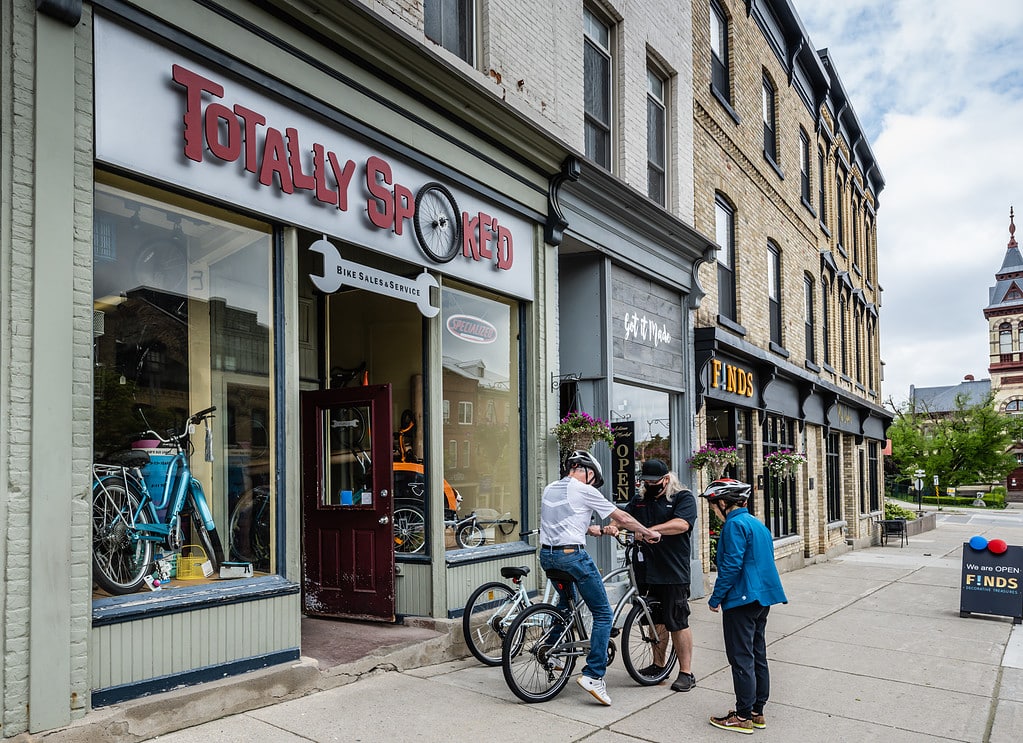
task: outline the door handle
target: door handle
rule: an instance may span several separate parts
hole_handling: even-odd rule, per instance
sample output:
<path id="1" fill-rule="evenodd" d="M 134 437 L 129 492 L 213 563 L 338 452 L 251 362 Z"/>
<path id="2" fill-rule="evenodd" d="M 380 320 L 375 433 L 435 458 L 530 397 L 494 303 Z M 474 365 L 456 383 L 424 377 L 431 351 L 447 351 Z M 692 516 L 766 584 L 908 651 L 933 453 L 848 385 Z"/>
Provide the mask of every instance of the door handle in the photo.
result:
<path id="1" fill-rule="evenodd" d="M 386 525 L 390 522 L 389 517 L 385 515 L 386 516 L 379 517 L 381 518 L 377 521 L 382 525 Z"/>

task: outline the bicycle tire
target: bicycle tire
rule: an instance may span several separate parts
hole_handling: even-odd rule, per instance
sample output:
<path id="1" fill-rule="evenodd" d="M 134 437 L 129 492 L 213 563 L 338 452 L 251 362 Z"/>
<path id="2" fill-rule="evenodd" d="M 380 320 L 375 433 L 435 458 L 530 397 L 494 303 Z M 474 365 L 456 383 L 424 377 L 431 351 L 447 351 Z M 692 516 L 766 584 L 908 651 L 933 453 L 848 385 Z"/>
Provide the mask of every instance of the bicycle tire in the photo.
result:
<path id="1" fill-rule="evenodd" d="M 423 513 L 415 508 L 405 507 L 394 508 L 392 519 L 393 523 L 393 535 L 396 552 L 410 554 L 424 551 L 426 542 L 425 521 Z"/>
<path id="2" fill-rule="evenodd" d="M 257 567 L 268 567 L 271 549 L 270 540 L 270 520 L 269 493 L 264 494 L 256 492 L 266 487 L 261 486 L 247 491 L 240 496 L 229 519 L 230 554 L 232 559 L 251 563 Z"/>
<path id="3" fill-rule="evenodd" d="M 507 627 L 523 607 L 519 592 L 505 583 L 496 581 L 483 584 L 473 591 L 466 603 L 462 618 L 463 637 L 470 652 L 483 664 L 494 667 L 501 665 L 501 648 Z"/>
<path id="4" fill-rule="evenodd" d="M 223 561 L 223 549 L 219 535 L 216 530 L 208 530 L 199 514 L 197 509 L 193 506 L 191 515 L 193 531 L 193 537 L 203 549 L 212 565 L 214 577 L 219 573 L 220 566 Z"/>
<path id="5" fill-rule="evenodd" d="M 518 698 L 527 703 L 536 703 L 548 701 L 560 693 L 573 673 L 577 657 L 575 654 L 548 654 L 553 647 L 576 640 L 576 630 L 574 624 L 563 616 L 556 606 L 548 604 L 536 604 L 519 613 L 513 621 L 502 644 L 502 670 L 507 685 Z"/>
<path id="6" fill-rule="evenodd" d="M 486 534 L 483 528 L 475 523 L 467 523 L 458 528 L 456 535 L 456 540 L 458 545 L 463 548 L 473 548 L 481 546 L 486 542 Z"/>
<path id="7" fill-rule="evenodd" d="M 415 197 L 413 220 L 415 234 L 421 250 L 437 263 L 448 263 L 462 250 L 463 228 L 461 214 L 452 194 L 444 185 L 437 182 L 429 182 L 422 186 Z"/>
<path id="8" fill-rule="evenodd" d="M 628 673 L 639 685 L 648 686 L 659 684 L 670 676 L 676 664 L 677 658 L 670 631 L 664 630 L 664 637 L 658 640 L 645 618 L 642 605 L 638 604 L 632 607 L 624 622 L 621 641 L 623 659 Z M 667 642 L 667 649 L 665 657 L 665 664 L 660 672 L 649 675 L 640 672 L 645 669 L 654 665 L 654 645 L 660 642 Z"/>
<path id="9" fill-rule="evenodd" d="M 139 508 L 142 501 L 141 495 L 125 485 L 120 476 L 93 482 L 93 532 L 92 536 L 93 564 L 93 580 L 104 591 L 113 595 L 121 595 L 135 592 L 144 584 L 144 579 L 153 563 L 154 542 L 138 537 L 134 524 L 149 524 L 153 521 L 148 510 Z"/>

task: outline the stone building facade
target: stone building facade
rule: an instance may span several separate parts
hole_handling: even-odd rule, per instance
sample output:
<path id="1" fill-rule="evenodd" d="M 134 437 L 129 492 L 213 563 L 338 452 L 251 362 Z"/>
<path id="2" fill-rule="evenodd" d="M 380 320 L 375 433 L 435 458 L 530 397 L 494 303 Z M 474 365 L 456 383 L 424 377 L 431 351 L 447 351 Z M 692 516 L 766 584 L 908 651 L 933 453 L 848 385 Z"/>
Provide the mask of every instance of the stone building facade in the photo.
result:
<path id="1" fill-rule="evenodd" d="M 755 484 L 753 510 L 774 532 L 779 561 L 794 564 L 874 539 L 873 519 L 882 507 L 882 451 L 890 415 L 882 407 L 878 329 L 881 289 L 877 272 L 877 210 L 885 180 L 827 50 L 816 51 L 789 0 L 708 0 L 694 3 L 695 226 L 715 236 L 720 248 L 715 260 L 700 266 L 700 282 L 707 294 L 696 313 L 698 415 L 695 435 L 701 444 L 738 447 L 742 462 L 730 474 Z M 765 456 L 784 449 L 803 453 L 808 461 L 792 475 L 774 475 L 764 464 Z"/>

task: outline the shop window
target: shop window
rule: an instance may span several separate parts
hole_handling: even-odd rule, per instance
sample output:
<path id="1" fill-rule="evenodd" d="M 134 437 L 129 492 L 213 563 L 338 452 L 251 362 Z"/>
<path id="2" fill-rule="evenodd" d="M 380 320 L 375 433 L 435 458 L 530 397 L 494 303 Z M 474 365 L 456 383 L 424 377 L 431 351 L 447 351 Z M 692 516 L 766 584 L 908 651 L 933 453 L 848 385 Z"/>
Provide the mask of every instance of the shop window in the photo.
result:
<path id="1" fill-rule="evenodd" d="M 126 449 L 145 450 L 150 460 L 141 470 L 155 508 L 149 518 L 170 527 L 170 543 L 156 542 L 145 572 L 156 573 L 155 556 L 164 555 L 170 564 L 183 565 L 180 544 L 203 546 L 203 535 L 186 512 L 179 524 L 166 514 L 168 496 L 164 486 L 173 451 L 155 436 L 137 435 L 148 428 L 167 438 L 167 431 L 181 432 L 189 415 L 216 406 L 214 416 L 196 428 L 188 440 L 190 474 L 200 484 L 215 523 L 210 540 L 222 549 L 219 559 L 250 563 L 256 575 L 276 571 L 278 555 L 274 551 L 276 520 L 272 370 L 273 366 L 272 243 L 270 226 L 112 177 L 95 186 L 94 221 L 104 227 L 95 233 L 103 259 L 94 263 L 93 451 L 99 463 Z M 167 588 L 189 584 L 173 578 Z M 93 539 L 103 539 L 102 527 L 96 527 Z"/>
<path id="2" fill-rule="evenodd" d="M 521 518 L 522 477 L 520 467 L 521 435 L 519 366 L 521 329 L 520 309 L 517 303 L 484 292 L 448 282 L 442 290 L 443 324 L 442 346 L 443 366 L 442 394 L 445 399 L 458 400 L 458 422 L 444 424 L 444 439 L 449 442 L 444 463 L 444 477 L 461 495 L 460 517 L 475 512 L 486 535 L 484 545 L 518 540 Z M 478 331 L 468 337 L 447 321 L 455 316 L 472 318 Z M 488 413 L 474 419 L 472 411 L 477 407 Z M 450 547 L 456 547 L 454 540 L 446 540 Z"/>
<path id="3" fill-rule="evenodd" d="M 667 129 L 666 114 L 666 101 L 667 81 L 656 71 L 648 67 L 647 72 L 647 152 L 648 196 L 662 207 L 666 204 L 667 181 L 666 176 Z"/>
<path id="4" fill-rule="evenodd" d="M 635 428 L 635 452 L 637 463 L 637 472 L 641 462 L 652 458 L 661 459 L 672 469 L 671 420 L 670 395 L 666 392 L 617 382 L 612 383 L 612 417 L 614 421 L 633 420 Z"/>
<path id="5" fill-rule="evenodd" d="M 765 523 L 775 538 L 797 533 L 796 476 L 771 474 L 765 467 L 763 475 L 764 490 Z M 783 450 L 796 451 L 793 421 L 779 416 L 767 415 L 762 426 L 763 438 L 763 453 L 764 457 L 773 452 Z"/>
<path id="6" fill-rule="evenodd" d="M 471 65 L 475 62 L 476 43 L 475 38 L 475 10 L 473 0 L 424 0 L 424 30 L 427 38 L 443 47 Z"/>
<path id="7" fill-rule="evenodd" d="M 584 114 L 585 154 L 603 168 L 612 170 L 612 93 L 613 59 L 611 48 L 612 34 L 611 25 L 600 18 L 590 9 L 584 8 L 583 14 L 584 26 L 584 46 L 583 55 L 584 77 Z"/>
<path id="8" fill-rule="evenodd" d="M 879 511 L 881 507 L 880 502 L 879 473 L 879 444 L 876 442 L 868 442 L 868 487 L 869 507 L 870 511 Z"/>
<path id="9" fill-rule="evenodd" d="M 715 200 L 715 235 L 719 248 L 717 252 L 718 314 L 730 321 L 737 321 L 736 280 L 734 267 L 735 257 L 735 244 L 734 209 L 719 195 Z"/>
<path id="10" fill-rule="evenodd" d="M 827 510 L 828 522 L 842 520 L 841 495 L 840 444 L 840 435 L 836 433 L 827 435 L 825 459 Z"/>
<path id="11" fill-rule="evenodd" d="M 727 104 L 731 103 L 730 91 L 728 21 L 723 9 L 717 0 L 711 0 L 709 17 L 710 23 L 711 69 L 711 90 Z"/>

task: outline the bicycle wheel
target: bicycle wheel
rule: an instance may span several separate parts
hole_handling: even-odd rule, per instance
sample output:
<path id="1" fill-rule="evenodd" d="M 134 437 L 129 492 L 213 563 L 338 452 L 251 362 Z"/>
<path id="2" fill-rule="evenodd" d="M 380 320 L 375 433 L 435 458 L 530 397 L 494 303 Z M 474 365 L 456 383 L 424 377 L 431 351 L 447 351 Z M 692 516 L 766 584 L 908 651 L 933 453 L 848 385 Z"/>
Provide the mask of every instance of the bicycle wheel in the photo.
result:
<path id="1" fill-rule="evenodd" d="M 528 703 L 544 702 L 554 698 L 565 686 L 573 672 L 576 660 L 575 653 L 557 650 L 566 643 L 574 642 L 576 638 L 575 627 L 565 619 L 557 607 L 547 604 L 537 604 L 519 613 L 511 625 L 502 645 L 502 668 L 507 685 L 518 698 Z"/>
<path id="2" fill-rule="evenodd" d="M 497 666 L 501 664 L 501 646 L 509 624 L 523 607 L 520 594 L 507 584 L 500 582 L 490 582 L 480 586 L 471 594 L 466 604 L 462 619 L 463 636 L 470 652 L 482 663 L 489 666 Z"/>
<path id="3" fill-rule="evenodd" d="M 93 579 L 99 587 L 108 593 L 117 595 L 135 592 L 143 585 L 144 579 L 153 562 L 153 542 L 140 538 L 135 528 L 135 524 L 147 524 L 153 522 L 147 509 L 140 509 L 141 495 L 127 488 L 120 476 L 93 483 Z"/>
<path id="4" fill-rule="evenodd" d="M 486 540 L 485 530 L 476 523 L 471 522 L 462 526 L 457 530 L 456 539 L 459 546 L 465 548 L 473 548 L 478 547 L 484 544 Z"/>
<path id="5" fill-rule="evenodd" d="M 232 559 L 253 564 L 258 570 L 261 566 L 268 568 L 270 553 L 270 521 L 269 492 L 266 487 L 260 486 L 242 494 L 237 502 L 229 520 L 230 552 Z"/>
<path id="6" fill-rule="evenodd" d="M 223 550 L 218 531 L 208 531 L 197 509 L 193 506 L 191 515 L 193 532 L 193 537 L 203 549 L 212 565 L 214 577 L 219 573 L 220 565 L 223 560 Z"/>
<path id="7" fill-rule="evenodd" d="M 665 680 L 673 672 L 676 662 L 676 652 L 672 642 L 671 633 L 662 627 L 663 637 L 658 637 L 654 627 L 646 619 L 642 605 L 637 604 L 632 607 L 624 623 L 621 643 L 624 662 L 628 673 L 638 684 L 646 686 L 655 685 Z M 658 654 L 663 650 L 663 669 L 656 673 L 643 673 L 646 669 L 658 666 L 655 662 L 655 650 Z"/>
<path id="8" fill-rule="evenodd" d="M 405 507 L 395 508 L 393 515 L 393 533 L 396 552 L 407 553 L 417 553 L 423 551 L 425 546 L 425 519 L 422 512 L 413 508 Z"/>

